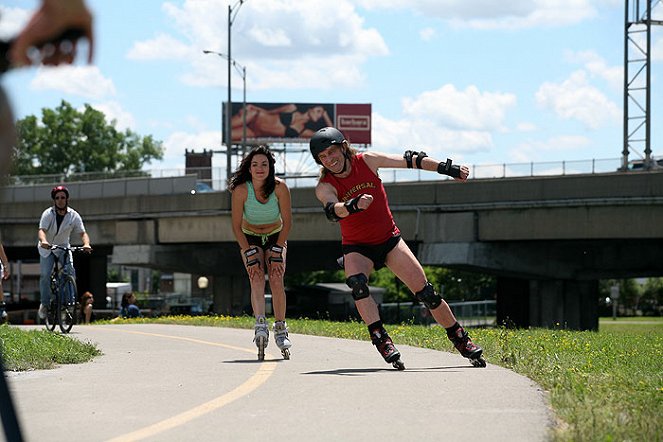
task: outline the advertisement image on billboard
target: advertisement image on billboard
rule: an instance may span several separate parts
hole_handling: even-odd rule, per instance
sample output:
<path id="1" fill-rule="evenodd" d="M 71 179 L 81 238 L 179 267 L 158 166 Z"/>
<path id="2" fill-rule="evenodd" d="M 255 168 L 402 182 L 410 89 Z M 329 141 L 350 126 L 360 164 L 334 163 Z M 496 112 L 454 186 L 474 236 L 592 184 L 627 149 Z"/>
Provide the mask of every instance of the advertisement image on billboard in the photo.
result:
<path id="1" fill-rule="evenodd" d="M 247 103 L 245 108 L 243 103 L 234 103 L 232 105 L 231 126 L 232 130 L 231 134 L 233 143 L 241 143 L 246 133 L 246 141 L 253 144 L 274 142 L 295 143 L 307 143 L 311 136 L 318 130 L 324 127 L 333 126 L 341 130 L 350 142 L 361 144 L 370 144 L 371 120 L 371 104 L 292 103 Z M 224 104 L 224 128 L 226 121 Z"/>

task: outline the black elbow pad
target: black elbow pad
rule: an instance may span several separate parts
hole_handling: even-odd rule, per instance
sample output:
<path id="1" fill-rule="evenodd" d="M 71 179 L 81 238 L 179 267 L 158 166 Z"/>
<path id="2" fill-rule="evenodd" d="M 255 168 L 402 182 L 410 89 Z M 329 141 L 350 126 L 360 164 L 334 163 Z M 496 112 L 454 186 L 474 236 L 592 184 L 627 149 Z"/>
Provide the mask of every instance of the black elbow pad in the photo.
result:
<path id="1" fill-rule="evenodd" d="M 333 222 L 337 222 L 341 220 L 341 219 L 336 213 L 334 208 L 335 204 L 336 203 L 330 202 L 328 202 L 324 207 L 325 214 L 328 220 Z"/>

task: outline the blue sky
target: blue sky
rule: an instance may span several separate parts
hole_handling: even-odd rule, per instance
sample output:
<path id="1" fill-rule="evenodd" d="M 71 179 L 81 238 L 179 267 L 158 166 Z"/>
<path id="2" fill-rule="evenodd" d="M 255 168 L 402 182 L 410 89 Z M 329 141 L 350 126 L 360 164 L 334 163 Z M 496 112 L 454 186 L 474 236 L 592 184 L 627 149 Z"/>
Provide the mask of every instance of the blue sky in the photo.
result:
<path id="1" fill-rule="evenodd" d="M 489 0 L 245 0 L 233 22 L 232 56 L 247 69 L 247 100 L 255 102 L 287 102 L 373 103 L 373 149 L 397 153 L 409 149 L 426 151 L 428 155 L 470 165 L 619 158 L 622 150 L 624 0 L 516 0 L 508 2 Z M 19 118 L 59 104 L 63 98 L 79 108 L 88 103 L 116 121 L 119 128 L 130 128 L 143 136 L 150 134 L 165 143 L 165 160 L 150 164 L 146 168 L 183 168 L 185 150 L 221 149 L 221 104 L 227 97 L 227 64 L 220 56 L 202 54 L 203 49 L 227 53 L 227 1 L 92 0 L 88 2 L 96 17 L 96 52 L 94 66 L 82 63 L 63 69 L 26 69 L 10 73 L 3 78 Z M 663 158 L 661 132 L 663 113 L 663 29 L 653 28 L 652 150 Z M 33 0 L 6 0 L 0 8 L 0 36 L 12 36 L 38 3 Z M 306 155 L 292 154 L 287 161 L 289 171 L 316 169 Z M 233 101 L 242 101 L 242 80 L 233 70 Z M 225 157 L 216 154 L 213 166 L 225 167 Z"/>

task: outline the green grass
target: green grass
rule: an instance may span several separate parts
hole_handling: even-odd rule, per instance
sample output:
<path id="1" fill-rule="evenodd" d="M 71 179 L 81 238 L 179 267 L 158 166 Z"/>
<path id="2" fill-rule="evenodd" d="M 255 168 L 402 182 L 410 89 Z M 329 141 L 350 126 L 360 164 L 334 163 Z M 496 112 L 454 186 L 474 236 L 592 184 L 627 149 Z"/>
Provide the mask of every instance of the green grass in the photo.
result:
<path id="1" fill-rule="evenodd" d="M 532 379 L 549 392 L 550 402 L 557 418 L 552 438 L 557 441 L 663 441 L 663 318 L 619 318 L 616 322 L 609 318 L 601 318 L 599 332 L 581 332 L 562 330 L 535 329 L 526 330 L 494 329 L 472 329 L 470 333 L 475 341 L 484 348 L 488 362 L 511 369 Z M 455 352 L 441 327 L 427 327 L 403 324 L 387 326 L 395 343 Z M 369 340 L 365 326 L 358 322 L 337 322 L 288 319 L 290 332 L 362 340 Z M 250 317 L 194 317 L 178 316 L 147 319 L 120 320 L 114 323 L 161 323 L 246 328 L 252 328 L 254 319 Z M 56 341 L 63 336 L 50 334 Z M 0 327 L 0 336 L 4 341 L 3 327 Z"/>
<path id="2" fill-rule="evenodd" d="M 6 371 L 20 371 L 40 369 L 49 369 L 61 364 L 75 364 L 89 361 L 94 357 L 102 354 L 93 344 L 85 343 L 58 333 L 52 333 L 45 330 L 32 330 L 26 331 L 6 325 L 0 325 L 0 346 Z"/>

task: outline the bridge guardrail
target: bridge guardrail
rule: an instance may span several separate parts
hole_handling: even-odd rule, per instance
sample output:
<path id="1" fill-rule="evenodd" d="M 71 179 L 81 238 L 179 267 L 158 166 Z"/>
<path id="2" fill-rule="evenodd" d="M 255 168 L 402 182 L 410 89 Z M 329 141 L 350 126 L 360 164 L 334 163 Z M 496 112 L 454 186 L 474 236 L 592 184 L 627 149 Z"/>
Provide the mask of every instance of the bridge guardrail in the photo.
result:
<path id="1" fill-rule="evenodd" d="M 583 160 L 511 163 L 470 165 L 470 179 L 493 179 L 523 177 L 612 173 L 620 171 L 622 158 L 609 158 L 607 159 L 589 159 Z M 179 177 L 192 174 L 197 176 L 199 181 L 205 181 L 216 191 L 226 190 L 225 167 L 212 167 L 210 172 L 210 168 L 187 168 L 153 169 L 134 171 L 100 172 L 28 176 L 10 176 L 8 186 L 29 186 L 50 184 L 98 181 L 138 178 L 166 178 Z M 381 177 L 384 183 L 434 181 L 451 178 L 420 170 L 398 169 L 381 170 Z M 318 170 L 295 173 L 285 173 L 277 171 L 277 175 L 287 180 L 290 187 L 314 187 L 317 181 Z M 631 170 L 637 170 L 636 161 Z"/>

